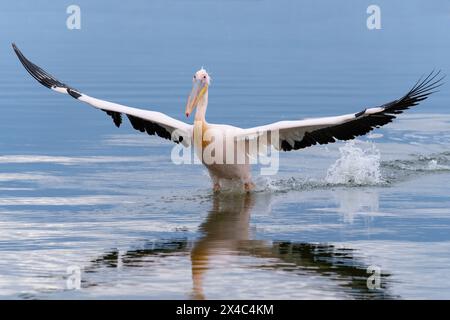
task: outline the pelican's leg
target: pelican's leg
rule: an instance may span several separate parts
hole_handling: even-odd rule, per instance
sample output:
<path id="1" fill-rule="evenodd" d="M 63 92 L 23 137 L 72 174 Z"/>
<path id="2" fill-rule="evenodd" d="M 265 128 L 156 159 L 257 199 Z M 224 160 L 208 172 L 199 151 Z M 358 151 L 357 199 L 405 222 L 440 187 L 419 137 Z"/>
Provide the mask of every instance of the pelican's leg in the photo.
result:
<path id="1" fill-rule="evenodd" d="M 254 190 L 255 186 L 255 185 L 252 181 L 252 179 L 250 175 L 249 175 L 244 179 L 242 180 L 245 192 L 249 193 L 250 192 Z"/>
<path id="2" fill-rule="evenodd" d="M 216 182 L 218 183 L 214 183 L 213 188 L 213 190 L 215 193 L 220 192 L 221 188 L 220 183 Z"/>
<path id="3" fill-rule="evenodd" d="M 254 190 L 255 186 L 255 184 L 254 183 L 250 181 L 251 182 L 244 182 L 244 188 L 245 192 L 249 193 L 250 192 Z"/>
<path id="4" fill-rule="evenodd" d="M 250 166 L 248 165 L 246 165 L 241 167 L 241 180 L 243 184 L 244 190 L 244 191 L 248 193 L 254 190 L 255 186 L 255 185 L 252 181 L 251 171 L 250 170 Z"/>
<path id="5" fill-rule="evenodd" d="M 221 189 L 220 180 L 216 175 L 212 174 L 210 174 L 213 184 L 213 190 L 215 193 L 220 192 Z"/>

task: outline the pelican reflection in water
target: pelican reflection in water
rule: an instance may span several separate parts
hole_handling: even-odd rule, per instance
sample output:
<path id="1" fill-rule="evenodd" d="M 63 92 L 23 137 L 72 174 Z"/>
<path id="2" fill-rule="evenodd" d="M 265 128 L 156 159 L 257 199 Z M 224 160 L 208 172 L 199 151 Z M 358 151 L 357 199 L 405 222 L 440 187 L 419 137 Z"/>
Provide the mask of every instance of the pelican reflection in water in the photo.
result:
<path id="1" fill-rule="evenodd" d="M 119 255 L 118 251 L 114 250 L 94 260 L 92 265 L 85 270 L 91 273 L 102 267 L 117 267 L 120 262 L 121 268 L 132 267 L 151 267 L 156 260 L 168 257 L 180 256 L 190 257 L 192 269 L 192 288 L 191 299 L 204 299 L 208 297 L 204 289 L 206 285 L 210 286 L 215 284 L 207 283 L 207 273 L 213 271 L 219 265 L 227 262 L 229 257 L 249 257 L 255 259 L 259 262 L 250 266 L 261 270 L 283 272 L 298 276 L 298 281 L 302 282 L 302 277 L 320 277 L 329 281 L 347 295 L 360 299 L 386 299 L 393 298 L 389 291 L 389 281 L 390 275 L 386 273 L 381 273 L 381 289 L 368 289 L 367 280 L 370 275 L 366 272 L 368 265 L 358 258 L 354 249 L 338 247 L 332 244 L 258 240 L 252 239 L 250 227 L 250 218 L 252 211 L 259 206 L 266 205 L 267 195 L 255 193 L 245 193 L 243 194 L 213 194 L 212 199 L 212 206 L 205 220 L 199 227 L 200 238 L 194 241 L 186 239 L 169 239 L 151 242 L 137 250 L 131 250 Z M 146 260 L 147 256 L 155 258 Z"/>

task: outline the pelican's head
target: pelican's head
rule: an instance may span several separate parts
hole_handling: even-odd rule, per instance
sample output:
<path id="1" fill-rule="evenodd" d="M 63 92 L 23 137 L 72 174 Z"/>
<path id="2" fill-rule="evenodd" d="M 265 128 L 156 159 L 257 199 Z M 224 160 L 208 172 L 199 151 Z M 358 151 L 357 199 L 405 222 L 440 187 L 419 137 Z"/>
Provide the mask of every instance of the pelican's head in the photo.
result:
<path id="1" fill-rule="evenodd" d="M 208 74 L 205 69 L 202 68 L 196 72 L 193 77 L 193 85 L 192 90 L 188 98 L 185 113 L 188 118 L 194 109 L 199 103 L 206 93 L 207 93 L 210 82 L 210 78 Z"/>

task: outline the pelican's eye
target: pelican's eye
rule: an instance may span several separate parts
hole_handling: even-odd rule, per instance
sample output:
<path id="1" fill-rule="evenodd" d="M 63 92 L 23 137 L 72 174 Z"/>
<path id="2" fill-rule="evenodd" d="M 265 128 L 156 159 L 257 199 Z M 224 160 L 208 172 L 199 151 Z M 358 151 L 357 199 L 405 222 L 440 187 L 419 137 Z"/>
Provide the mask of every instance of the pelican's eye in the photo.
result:
<path id="1" fill-rule="evenodd" d="M 206 79 L 206 75 L 202 77 L 204 78 L 205 79 Z"/>
<path id="2" fill-rule="evenodd" d="M 193 79 L 196 79 L 196 76 L 194 74 Z"/>

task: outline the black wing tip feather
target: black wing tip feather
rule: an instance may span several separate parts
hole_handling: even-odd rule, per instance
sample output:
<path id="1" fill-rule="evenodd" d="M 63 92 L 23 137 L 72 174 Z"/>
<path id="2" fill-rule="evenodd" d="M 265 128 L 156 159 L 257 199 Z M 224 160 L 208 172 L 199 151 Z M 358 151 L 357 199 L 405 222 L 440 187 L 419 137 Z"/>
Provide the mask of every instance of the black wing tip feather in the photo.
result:
<path id="1" fill-rule="evenodd" d="M 446 83 L 442 81 L 446 78 L 446 76 L 441 70 L 432 70 L 430 73 L 419 78 L 419 79 L 409 91 L 408 93 L 401 98 L 385 105 L 385 113 L 392 114 L 398 114 L 411 107 L 419 104 L 419 102 L 426 100 L 430 95 L 439 91 L 438 89 Z"/>
<path id="2" fill-rule="evenodd" d="M 65 88 L 68 94 L 74 98 L 77 99 L 83 95 L 77 90 L 61 82 L 33 63 L 27 59 L 19 49 L 15 43 L 12 43 L 12 46 L 21 63 L 31 76 L 37 80 L 41 84 L 50 89 L 57 87 Z M 121 113 L 104 110 L 113 120 L 114 124 L 119 128 L 122 122 L 122 118 Z"/>
<path id="3" fill-rule="evenodd" d="M 26 58 L 16 45 L 13 43 L 12 45 L 15 52 L 20 61 L 24 67 L 30 74 L 34 78 L 40 83 L 48 88 L 59 87 L 68 87 L 36 65 Z"/>
<path id="4" fill-rule="evenodd" d="M 15 43 L 12 43 L 12 46 L 18 58 L 24 67 L 32 77 L 36 79 L 40 83 L 44 86 L 50 89 L 57 87 L 64 88 L 66 89 L 68 94 L 74 98 L 77 99 L 82 95 L 79 91 L 61 82 L 57 79 L 38 66 L 33 63 L 25 57 Z"/>
<path id="5" fill-rule="evenodd" d="M 111 111 L 103 109 L 100 109 L 103 111 L 112 118 L 114 123 L 117 128 L 119 128 L 122 123 L 122 114 L 118 112 Z"/>
<path id="6" fill-rule="evenodd" d="M 281 150 L 286 151 L 296 150 L 319 144 L 325 144 L 334 142 L 337 140 L 350 140 L 362 135 L 366 134 L 375 128 L 378 128 L 393 121 L 396 117 L 396 115 L 428 98 L 432 94 L 438 91 L 437 89 L 445 83 L 442 81 L 447 75 L 442 75 L 440 70 L 436 71 L 434 70 L 427 75 L 420 78 L 405 96 L 399 99 L 386 104 L 382 105 L 382 111 L 374 114 L 366 114 L 367 108 L 355 114 L 355 119 L 349 122 L 334 126 L 320 129 L 305 133 L 301 141 L 295 141 L 293 146 L 286 140 L 281 140 Z"/>
<path id="7" fill-rule="evenodd" d="M 141 132 L 145 132 L 150 135 L 156 135 L 162 138 L 166 139 L 171 140 L 177 143 L 181 141 L 181 140 L 177 141 L 172 139 L 171 133 L 157 123 L 156 123 L 134 116 L 126 114 L 133 128 Z"/>
<path id="8" fill-rule="evenodd" d="M 441 70 L 432 70 L 426 77 L 422 76 L 423 80 L 418 82 L 411 90 L 410 93 L 411 93 L 417 96 L 422 95 L 428 95 L 432 94 L 434 89 L 436 89 L 440 87 L 444 84 L 443 80 L 444 80 L 446 76 L 445 74 L 441 74 Z"/>

